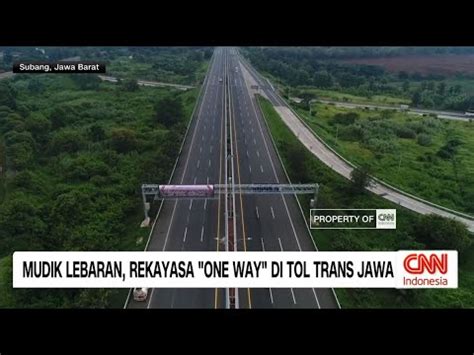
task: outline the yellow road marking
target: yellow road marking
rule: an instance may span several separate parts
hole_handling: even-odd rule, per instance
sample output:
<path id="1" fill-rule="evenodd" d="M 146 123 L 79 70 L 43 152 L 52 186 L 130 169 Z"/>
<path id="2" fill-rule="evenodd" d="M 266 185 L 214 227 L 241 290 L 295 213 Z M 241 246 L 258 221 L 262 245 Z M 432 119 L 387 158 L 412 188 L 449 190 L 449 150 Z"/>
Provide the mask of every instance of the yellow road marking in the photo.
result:
<path id="1" fill-rule="evenodd" d="M 239 192 L 241 211 L 241 217 L 242 229 L 244 245 L 244 249 L 245 253 L 247 251 L 246 238 L 245 225 L 244 220 L 244 216 L 243 201 L 241 192 L 241 188 L 239 186 Z M 241 184 L 240 172 L 240 168 L 239 157 L 237 139 L 236 130 L 235 119 L 233 119 L 234 135 L 237 163 L 237 169 L 239 185 Z M 249 308 L 252 308 L 250 289 L 248 288 L 247 287 L 248 300 Z M 231 110 L 232 113 L 234 109 L 233 106 L 232 97 L 230 96 L 231 107 L 232 111 Z"/>
<path id="2" fill-rule="evenodd" d="M 217 231 L 216 250 L 219 251 L 220 247 L 220 218 L 221 200 L 221 196 L 219 195 L 218 205 L 217 220 Z M 222 184 L 222 153 L 223 149 L 222 148 L 222 141 L 224 126 L 221 122 L 220 148 L 219 173 L 219 184 Z M 218 308 L 218 288 L 216 288 L 215 291 L 215 308 Z M 225 115 L 225 87 L 224 85 L 223 106 L 223 111 Z M 224 67 L 224 81 L 225 79 L 226 74 L 225 69 L 225 65 Z M 224 59 L 226 59 L 225 56 Z"/>

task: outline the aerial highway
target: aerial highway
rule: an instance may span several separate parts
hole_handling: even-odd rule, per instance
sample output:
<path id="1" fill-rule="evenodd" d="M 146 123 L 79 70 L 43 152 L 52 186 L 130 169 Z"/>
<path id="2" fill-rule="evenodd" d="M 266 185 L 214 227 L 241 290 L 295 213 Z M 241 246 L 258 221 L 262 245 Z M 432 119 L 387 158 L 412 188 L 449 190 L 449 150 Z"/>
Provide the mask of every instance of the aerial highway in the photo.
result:
<path id="1" fill-rule="evenodd" d="M 243 75 L 241 60 L 235 48 L 217 48 L 214 53 L 188 133 L 172 180 L 172 184 L 225 184 L 232 176 L 234 184 L 261 183 L 288 183 L 258 107 L 255 97 Z M 234 213 L 233 242 L 229 250 L 248 251 L 315 251 L 316 247 L 312 240 L 294 195 L 241 195 L 235 185 L 229 184 L 229 192 L 233 195 Z M 147 250 L 154 251 L 226 251 L 225 236 L 227 206 L 224 196 L 218 199 L 200 200 L 165 200 L 152 230 Z M 272 289 L 237 289 L 235 300 L 236 308 L 340 308 L 334 289 L 290 289 L 276 288 Z M 146 302 L 136 302 L 130 299 L 126 306 L 130 308 L 227 308 L 227 291 L 222 289 L 165 289 L 157 288 L 150 291 Z"/>
<path id="2" fill-rule="evenodd" d="M 301 120 L 297 116 L 289 107 L 287 103 L 281 98 L 268 80 L 264 78 L 248 63 L 244 59 L 244 74 L 253 85 L 259 85 L 258 91 L 264 96 L 270 100 L 284 122 L 295 135 L 306 147 L 309 151 L 334 171 L 348 179 L 350 178 L 353 166 L 329 147 Z M 375 180 L 367 189 L 387 200 L 421 214 L 436 214 L 448 218 L 455 219 L 465 224 L 470 231 L 474 231 L 474 218 L 467 214 L 451 210 L 409 194 L 379 180 Z"/>

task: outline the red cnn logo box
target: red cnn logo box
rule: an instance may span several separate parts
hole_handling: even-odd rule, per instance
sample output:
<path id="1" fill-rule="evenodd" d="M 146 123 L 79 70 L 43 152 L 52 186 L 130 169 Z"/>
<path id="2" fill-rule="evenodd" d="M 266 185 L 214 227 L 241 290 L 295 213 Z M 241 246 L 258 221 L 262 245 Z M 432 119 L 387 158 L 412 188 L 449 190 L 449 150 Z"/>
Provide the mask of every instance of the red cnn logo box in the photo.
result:
<path id="1" fill-rule="evenodd" d="M 406 256 L 403 263 L 405 269 L 408 273 L 413 274 L 421 274 L 427 272 L 430 274 L 434 274 L 439 271 L 442 274 L 446 274 L 448 270 L 448 256 L 445 252 L 439 256 L 434 254 L 427 256 L 423 253 L 413 253 Z"/>

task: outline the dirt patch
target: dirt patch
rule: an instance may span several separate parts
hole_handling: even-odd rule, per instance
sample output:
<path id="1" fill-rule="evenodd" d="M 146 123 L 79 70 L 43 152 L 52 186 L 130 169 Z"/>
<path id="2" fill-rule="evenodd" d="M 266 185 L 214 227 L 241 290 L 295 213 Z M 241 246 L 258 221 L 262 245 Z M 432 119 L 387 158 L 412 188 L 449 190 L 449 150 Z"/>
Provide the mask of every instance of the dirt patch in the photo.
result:
<path id="1" fill-rule="evenodd" d="M 389 71 L 394 72 L 404 71 L 408 73 L 413 73 L 417 72 L 424 75 L 429 74 L 438 74 L 448 76 L 454 75 L 459 73 L 474 74 L 474 54 L 470 54 L 468 55 L 417 55 L 390 57 L 370 58 L 360 58 L 344 60 L 343 63 L 362 64 L 382 66 Z"/>

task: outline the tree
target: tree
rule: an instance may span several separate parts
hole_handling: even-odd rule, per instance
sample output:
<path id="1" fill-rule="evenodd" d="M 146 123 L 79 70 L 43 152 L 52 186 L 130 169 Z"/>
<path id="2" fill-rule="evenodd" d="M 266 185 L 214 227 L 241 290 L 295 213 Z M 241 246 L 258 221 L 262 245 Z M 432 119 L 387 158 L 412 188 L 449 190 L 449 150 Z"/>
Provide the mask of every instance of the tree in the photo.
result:
<path id="1" fill-rule="evenodd" d="M 353 192 L 359 194 L 364 192 L 365 188 L 369 187 L 372 183 L 370 175 L 370 170 L 368 166 L 362 166 L 360 167 L 354 168 L 351 173 L 352 188 Z"/>
<path id="2" fill-rule="evenodd" d="M 70 129 L 63 129 L 54 135 L 53 139 L 50 143 L 50 148 L 53 154 L 58 154 L 63 152 L 72 153 L 76 152 L 84 147 L 85 141 L 81 133 L 76 130 Z"/>
<path id="3" fill-rule="evenodd" d="M 26 168 L 30 166 L 33 161 L 34 155 L 34 151 L 31 145 L 25 142 L 21 142 L 10 145 L 7 145 L 6 150 L 6 160 L 8 168 L 14 170 L 21 170 Z"/>
<path id="4" fill-rule="evenodd" d="M 45 86 L 43 82 L 38 78 L 36 77 L 34 77 L 30 79 L 28 85 L 28 89 L 30 92 L 35 94 L 42 93 L 45 91 Z"/>
<path id="5" fill-rule="evenodd" d="M 353 112 L 349 112 L 347 113 L 338 113 L 334 115 L 331 121 L 331 123 L 335 124 L 348 125 L 354 124 L 357 119 L 358 121 L 359 116 L 357 113 Z"/>
<path id="6" fill-rule="evenodd" d="M 20 193 L 16 193 L 4 201 L 0 206 L 0 248 L 1 252 L 17 250 L 28 250 L 41 249 L 42 245 L 42 238 L 45 234 L 47 230 L 47 226 L 44 221 L 40 206 L 34 203 L 26 194 Z"/>
<path id="7" fill-rule="evenodd" d="M 415 226 L 414 230 L 416 239 L 426 245 L 428 249 L 443 249 L 456 250 L 461 253 L 471 245 L 472 241 L 466 226 L 462 223 L 453 219 L 451 219 L 436 215 L 423 215 Z"/>
<path id="8" fill-rule="evenodd" d="M 437 86 L 437 91 L 438 95 L 444 96 L 446 88 L 446 86 L 445 82 L 439 82 Z"/>
<path id="9" fill-rule="evenodd" d="M 101 81 L 97 75 L 91 74 L 71 74 L 70 76 L 72 80 L 76 83 L 77 87 L 82 90 L 94 90 L 98 89 Z"/>
<path id="10" fill-rule="evenodd" d="M 328 88 L 332 86 L 332 82 L 333 82 L 331 75 L 326 72 L 318 72 L 314 74 L 313 79 L 314 85 L 318 87 L 324 88 Z"/>
<path id="11" fill-rule="evenodd" d="M 88 130 L 88 134 L 92 141 L 94 142 L 98 142 L 104 140 L 106 135 L 105 136 L 105 131 L 103 127 L 100 125 L 96 123 L 91 126 L 90 126 Z"/>
<path id="12" fill-rule="evenodd" d="M 4 136 L 6 148 L 6 157 L 7 167 L 13 170 L 21 170 L 26 168 L 32 163 L 34 155 L 36 143 L 31 134 L 25 131 L 21 132 L 11 131 Z"/>
<path id="13" fill-rule="evenodd" d="M 49 133 L 51 129 L 51 123 L 45 116 L 40 113 L 33 113 L 26 119 L 26 129 L 31 133 L 37 143 L 42 144 L 46 144 L 49 137 Z"/>
<path id="14" fill-rule="evenodd" d="M 402 85 L 402 88 L 403 92 L 408 92 L 410 87 L 409 81 L 404 81 Z"/>
<path id="15" fill-rule="evenodd" d="M 126 79 L 128 80 L 124 80 L 121 84 L 124 90 L 129 92 L 133 92 L 138 90 L 140 88 L 136 79 Z"/>
<path id="16" fill-rule="evenodd" d="M 420 102 L 421 98 L 421 94 L 419 90 L 415 91 L 412 95 L 412 105 L 414 106 L 418 106 Z"/>
<path id="17" fill-rule="evenodd" d="M 156 103 L 155 108 L 155 118 L 158 123 L 162 124 L 167 127 L 170 127 L 175 124 L 184 119 L 184 111 L 182 102 L 179 97 L 174 97 L 166 96 Z"/>
<path id="18" fill-rule="evenodd" d="M 0 82 L 0 106 L 6 106 L 10 108 L 15 109 L 16 107 L 16 102 L 13 91 L 11 89 L 7 84 Z"/>
<path id="19" fill-rule="evenodd" d="M 111 144 L 114 149 L 119 153 L 126 153 L 137 148 L 137 140 L 135 131 L 125 128 L 117 128 L 112 130 L 111 135 Z"/>
<path id="20" fill-rule="evenodd" d="M 433 91 L 435 87 L 435 83 L 432 81 L 430 81 L 426 83 L 426 90 Z"/>
<path id="21" fill-rule="evenodd" d="M 13 57 L 10 50 L 5 50 L 3 54 L 3 62 L 8 66 L 12 65 Z"/>
<path id="22" fill-rule="evenodd" d="M 72 123 L 76 122 L 80 120 L 79 112 L 78 108 L 71 105 L 63 104 L 58 106 L 54 107 L 49 117 L 53 128 L 55 130 L 59 128 L 64 127 Z"/>
<path id="23" fill-rule="evenodd" d="M 308 168 L 308 154 L 306 150 L 302 145 L 297 142 L 293 141 L 288 142 L 283 140 L 282 145 L 282 150 L 286 156 L 286 160 L 288 163 L 288 169 L 292 177 L 293 182 L 299 183 L 303 183 L 310 182 L 310 176 Z"/>
<path id="24" fill-rule="evenodd" d="M 431 136 L 427 134 L 423 133 L 420 133 L 417 138 L 417 143 L 422 146 L 427 146 L 431 145 L 432 141 Z"/>

